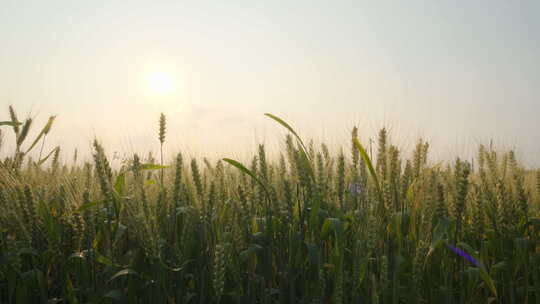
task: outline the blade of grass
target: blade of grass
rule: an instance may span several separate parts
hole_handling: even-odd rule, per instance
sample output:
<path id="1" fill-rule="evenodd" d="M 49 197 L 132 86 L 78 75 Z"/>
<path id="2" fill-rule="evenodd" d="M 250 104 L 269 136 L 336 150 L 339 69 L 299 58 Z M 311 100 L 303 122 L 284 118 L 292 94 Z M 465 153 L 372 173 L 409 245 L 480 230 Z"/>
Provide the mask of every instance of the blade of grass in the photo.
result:
<path id="1" fill-rule="evenodd" d="M 299 135 L 298 135 L 290 125 L 280 118 L 274 115 L 269 113 L 265 113 L 264 115 L 272 119 L 277 122 L 284 127 L 293 134 L 301 146 L 301 156 L 303 159 L 303 161 L 306 161 L 310 176 L 314 181 L 315 179 L 314 171 L 311 165 L 311 161 L 307 152 L 307 149 Z"/>
<path id="2" fill-rule="evenodd" d="M 21 122 L 5 121 L 0 121 L 0 126 L 6 125 L 7 126 L 12 126 L 12 127 L 17 125 L 21 125 L 22 124 Z"/>
<path id="3" fill-rule="evenodd" d="M 56 150 L 60 149 L 60 147 L 58 146 L 56 147 L 50 151 L 48 155 L 44 158 L 38 161 L 37 166 L 38 164 L 38 166 L 42 164 L 46 161 L 47 161 L 48 158 L 56 152 Z"/>
<path id="4" fill-rule="evenodd" d="M 355 147 L 359 151 L 361 156 L 366 164 L 371 175 L 374 181 L 379 198 L 380 199 L 382 200 L 382 194 L 379 182 L 371 160 L 362 144 L 359 142 L 358 138 L 353 138 L 353 142 Z"/>
<path id="5" fill-rule="evenodd" d="M 265 113 L 264 115 L 274 120 L 283 126 L 291 132 L 296 138 L 300 143 L 305 153 L 307 150 L 303 142 L 299 136 L 290 125 L 280 118 L 274 115 L 269 113 Z"/>
<path id="6" fill-rule="evenodd" d="M 269 196 L 269 192 L 266 185 L 250 170 L 245 167 L 244 165 L 237 161 L 232 159 L 227 158 L 223 158 L 223 162 L 224 161 L 235 167 L 241 171 L 242 173 L 246 174 L 255 180 L 263 189 L 268 198 Z"/>
<path id="7" fill-rule="evenodd" d="M 51 116 L 48 121 L 47 123 L 40 132 L 34 141 L 31 145 L 26 151 L 25 153 L 27 153 L 32 150 L 42 137 L 48 134 L 56 117 L 57 116 Z"/>

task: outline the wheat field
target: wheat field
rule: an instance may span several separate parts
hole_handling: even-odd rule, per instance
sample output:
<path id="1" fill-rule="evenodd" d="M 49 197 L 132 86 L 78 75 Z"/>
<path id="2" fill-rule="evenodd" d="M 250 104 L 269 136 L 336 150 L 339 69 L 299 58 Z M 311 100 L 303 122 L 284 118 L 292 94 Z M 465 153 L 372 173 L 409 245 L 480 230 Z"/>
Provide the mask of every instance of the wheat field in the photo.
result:
<path id="1" fill-rule="evenodd" d="M 180 151 L 172 163 L 164 163 L 162 150 L 167 149 L 166 117 L 162 113 L 156 131 L 156 140 L 161 146 L 160 159 L 144 159 L 135 153 L 118 168 L 112 169 L 106 151 L 97 138 L 93 143 L 93 159 L 85 162 L 66 160 L 59 147 L 49 150 L 43 149 L 56 117 L 51 117 L 36 138 L 29 138 L 32 119 L 21 121 L 10 106 L 10 120 L 0 123 L 1 134 L 15 132 L 15 151 L 0 161 L 0 303 L 380 303 L 540 303 L 540 171 L 522 167 L 513 151 L 498 151 L 480 145 L 474 164 L 460 159 L 442 165 L 429 162 L 429 143 L 419 139 L 411 156 L 407 157 L 389 141 L 386 129 L 380 129 L 375 156 L 371 159 L 358 135 L 359 129 L 352 127 L 351 142 L 344 142 L 342 151 L 332 155 L 326 145 L 317 146 L 301 137 L 288 123 L 271 114 L 266 114 L 279 131 L 286 129 L 285 148 L 277 159 L 268 159 L 264 144 L 247 164 L 225 157 L 215 163 L 205 159 L 186 159 Z M 31 159 L 30 153 L 39 151 L 39 158 Z"/>

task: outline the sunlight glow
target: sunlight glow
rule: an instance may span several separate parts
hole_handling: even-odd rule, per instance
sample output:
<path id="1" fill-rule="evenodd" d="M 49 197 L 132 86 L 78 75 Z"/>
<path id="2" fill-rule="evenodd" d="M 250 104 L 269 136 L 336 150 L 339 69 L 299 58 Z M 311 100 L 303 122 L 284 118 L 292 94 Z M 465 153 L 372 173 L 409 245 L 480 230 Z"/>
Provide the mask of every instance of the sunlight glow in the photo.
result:
<path id="1" fill-rule="evenodd" d="M 152 93 L 162 95 L 168 94 L 175 90 L 175 82 L 172 76 L 164 72 L 154 72 L 148 76 L 147 83 L 148 87 Z"/>

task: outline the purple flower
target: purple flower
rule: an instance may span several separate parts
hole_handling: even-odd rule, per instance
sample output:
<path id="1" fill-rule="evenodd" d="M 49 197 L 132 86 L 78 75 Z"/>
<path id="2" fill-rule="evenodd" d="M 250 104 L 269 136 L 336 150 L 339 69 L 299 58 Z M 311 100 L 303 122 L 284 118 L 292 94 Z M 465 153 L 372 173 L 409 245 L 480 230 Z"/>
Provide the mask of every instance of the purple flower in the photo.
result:
<path id="1" fill-rule="evenodd" d="M 484 266 L 477 261 L 465 251 L 457 247 L 452 245 L 446 244 L 447 247 L 454 252 L 470 262 L 480 268 L 484 268 Z"/>

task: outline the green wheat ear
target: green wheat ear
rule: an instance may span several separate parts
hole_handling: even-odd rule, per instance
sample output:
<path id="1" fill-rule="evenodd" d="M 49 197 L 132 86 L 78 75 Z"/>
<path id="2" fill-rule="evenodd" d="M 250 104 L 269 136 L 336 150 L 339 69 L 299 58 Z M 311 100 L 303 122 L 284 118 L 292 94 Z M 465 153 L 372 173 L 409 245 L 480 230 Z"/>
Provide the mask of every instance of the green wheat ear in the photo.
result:
<path id="1" fill-rule="evenodd" d="M 17 147 L 20 147 L 26 138 L 28 134 L 33 121 L 32 120 L 31 118 L 28 118 L 23 125 L 19 135 L 16 141 Z"/>
<path id="2" fill-rule="evenodd" d="M 160 114 L 159 125 L 159 140 L 162 145 L 165 141 L 166 127 L 166 118 L 164 114 L 162 113 Z"/>
<path id="3" fill-rule="evenodd" d="M 10 105 L 9 108 L 9 112 L 12 125 L 14 131 L 16 136 L 16 138 L 18 138 L 20 130 L 19 125 L 21 125 L 20 121 L 18 119 L 15 111 L 14 110 L 12 105 Z"/>
<path id="4" fill-rule="evenodd" d="M 165 141 L 166 127 L 166 119 L 165 115 L 162 113 L 160 114 L 159 125 L 159 131 L 160 151 L 160 165 L 163 166 L 163 145 Z M 160 178 L 161 186 L 163 186 L 164 178 L 164 172 L 163 168 L 161 168 L 160 173 Z"/>
<path id="5" fill-rule="evenodd" d="M 540 170 L 538 170 L 536 176 L 536 185 L 538 194 L 540 197 Z"/>

